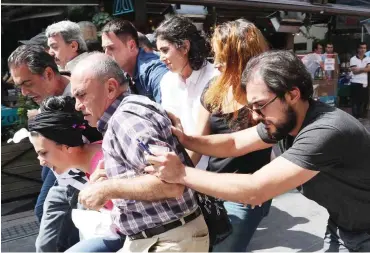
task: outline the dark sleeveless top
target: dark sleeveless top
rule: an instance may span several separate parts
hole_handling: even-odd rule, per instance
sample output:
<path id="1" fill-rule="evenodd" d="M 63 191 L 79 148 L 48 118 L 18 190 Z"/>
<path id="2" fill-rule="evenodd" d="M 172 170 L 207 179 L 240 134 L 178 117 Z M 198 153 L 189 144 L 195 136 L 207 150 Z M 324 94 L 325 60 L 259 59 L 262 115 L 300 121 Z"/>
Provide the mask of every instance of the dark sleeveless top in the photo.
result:
<path id="1" fill-rule="evenodd" d="M 222 158 L 210 157 L 209 162 L 207 168 L 208 171 L 223 173 L 235 173 L 246 174 L 253 173 L 264 166 L 270 162 L 271 149 L 266 149 L 259 151 L 254 152 L 238 157 Z M 223 113 L 212 113 L 210 117 L 210 122 L 211 134 L 217 134 L 230 133 L 242 130 L 250 127 L 250 123 L 248 121 L 249 110 L 244 107 L 238 110 L 238 117 L 235 119 L 233 119 L 233 113 L 221 114 Z M 209 83 L 205 88 L 201 97 L 201 102 L 204 108 L 210 111 L 209 106 L 205 105 L 204 96 L 209 87 Z"/>

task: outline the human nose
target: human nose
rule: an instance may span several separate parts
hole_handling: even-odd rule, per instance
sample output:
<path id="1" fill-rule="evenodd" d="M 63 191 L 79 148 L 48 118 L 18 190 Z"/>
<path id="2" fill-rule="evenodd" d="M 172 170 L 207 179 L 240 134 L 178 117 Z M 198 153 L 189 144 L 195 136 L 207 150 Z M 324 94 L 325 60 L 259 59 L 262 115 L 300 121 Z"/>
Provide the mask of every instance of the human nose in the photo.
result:
<path id="1" fill-rule="evenodd" d="M 261 111 L 252 109 L 249 111 L 252 113 L 252 117 L 255 122 L 257 122 L 263 119 L 264 117 L 264 116 Z"/>
<path id="2" fill-rule="evenodd" d="M 112 54 L 111 50 L 110 50 L 107 48 L 105 48 L 104 53 L 107 55 L 112 56 Z"/>
<path id="3" fill-rule="evenodd" d="M 40 155 L 37 157 L 39 161 L 41 166 L 47 166 L 47 163 L 45 159 L 43 159 Z"/>
<path id="4" fill-rule="evenodd" d="M 75 108 L 77 111 L 81 111 L 82 109 L 83 104 L 77 99 L 76 98 Z"/>
<path id="5" fill-rule="evenodd" d="M 21 92 L 23 96 L 28 96 L 29 92 L 30 94 L 29 90 L 22 86 L 21 87 Z"/>
<path id="6" fill-rule="evenodd" d="M 166 57 L 164 53 L 160 52 L 160 59 L 163 63 L 166 59 Z"/>
<path id="7" fill-rule="evenodd" d="M 54 57 L 55 55 L 55 53 L 53 49 L 51 48 L 50 47 L 48 53 L 52 56 Z"/>

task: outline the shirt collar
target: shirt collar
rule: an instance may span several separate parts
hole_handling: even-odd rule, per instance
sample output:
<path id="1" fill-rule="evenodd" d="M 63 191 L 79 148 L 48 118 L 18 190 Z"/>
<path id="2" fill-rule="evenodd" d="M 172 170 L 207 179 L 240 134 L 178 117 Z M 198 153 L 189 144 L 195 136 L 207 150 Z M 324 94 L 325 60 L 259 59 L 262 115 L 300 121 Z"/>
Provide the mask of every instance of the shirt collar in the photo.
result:
<path id="1" fill-rule="evenodd" d="M 88 56 L 88 53 L 86 52 L 83 53 L 78 55 L 67 63 L 65 67 L 66 72 L 67 71 L 71 71 L 70 72 L 72 71 L 79 61 Z"/>
<path id="2" fill-rule="evenodd" d="M 365 59 L 367 57 L 366 55 L 366 53 L 362 59 L 361 59 L 357 53 L 356 56 L 356 57 L 361 60 Z"/>
<path id="3" fill-rule="evenodd" d="M 102 116 L 98 121 L 97 126 L 98 131 L 102 133 L 104 135 L 108 127 L 108 122 L 121 103 L 123 99 L 127 96 L 128 96 L 129 92 L 124 92 L 116 98 L 116 99 L 105 111 Z"/>
<path id="4" fill-rule="evenodd" d="M 65 88 L 63 93 L 62 96 L 71 96 L 71 83 L 69 82 Z"/>
<path id="5" fill-rule="evenodd" d="M 139 48 L 139 52 L 136 58 L 136 62 L 135 71 L 133 77 L 133 79 L 137 79 L 138 77 L 139 67 L 141 63 L 141 59 L 143 56 L 144 53 L 145 55 L 145 51 L 141 48 Z"/>
<path id="6" fill-rule="evenodd" d="M 201 71 L 204 68 L 202 68 L 199 70 L 193 70 L 191 74 L 186 80 L 187 83 L 191 83 L 193 84 L 197 82 L 200 76 L 201 72 Z"/>

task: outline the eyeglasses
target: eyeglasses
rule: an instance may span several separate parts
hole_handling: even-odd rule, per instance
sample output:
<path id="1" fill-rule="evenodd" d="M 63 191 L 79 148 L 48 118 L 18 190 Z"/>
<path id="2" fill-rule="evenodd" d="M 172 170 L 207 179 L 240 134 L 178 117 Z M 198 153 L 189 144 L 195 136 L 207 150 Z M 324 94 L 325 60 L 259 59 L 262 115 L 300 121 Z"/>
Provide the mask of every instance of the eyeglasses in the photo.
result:
<path id="1" fill-rule="evenodd" d="M 264 113 L 263 115 L 262 110 L 263 109 L 269 105 L 270 104 L 274 102 L 278 97 L 279 96 L 275 96 L 275 97 L 267 102 L 263 105 L 259 107 L 254 109 L 250 107 L 247 107 L 249 111 L 253 113 L 254 112 L 263 117 L 264 117 Z"/>

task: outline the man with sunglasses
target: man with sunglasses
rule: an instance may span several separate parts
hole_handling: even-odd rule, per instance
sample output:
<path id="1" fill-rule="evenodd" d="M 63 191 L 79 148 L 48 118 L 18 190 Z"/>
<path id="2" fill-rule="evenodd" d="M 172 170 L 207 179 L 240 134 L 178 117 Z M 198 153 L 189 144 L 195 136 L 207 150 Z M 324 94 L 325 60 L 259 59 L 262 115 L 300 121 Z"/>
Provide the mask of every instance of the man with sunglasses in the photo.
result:
<path id="1" fill-rule="evenodd" d="M 312 99 L 312 80 L 303 63 L 294 55 L 287 51 L 265 52 L 249 62 L 243 74 L 242 83 L 246 87 L 249 104 L 254 119 L 260 122 L 256 127 L 229 134 L 196 137 L 184 135 L 179 127 L 172 129 L 186 148 L 202 154 L 219 157 L 231 157 L 243 155 L 250 152 L 270 147 L 274 144 L 281 155 L 253 174 L 217 174 L 184 166 L 173 153 L 156 154 L 146 159 L 153 164 L 147 171 L 170 183 L 179 183 L 204 193 L 226 200 L 257 205 L 297 187 L 303 195 L 326 208 L 330 216 L 324 241 L 324 251 L 370 251 L 370 134 L 360 122 L 350 115 L 338 109 Z"/>

